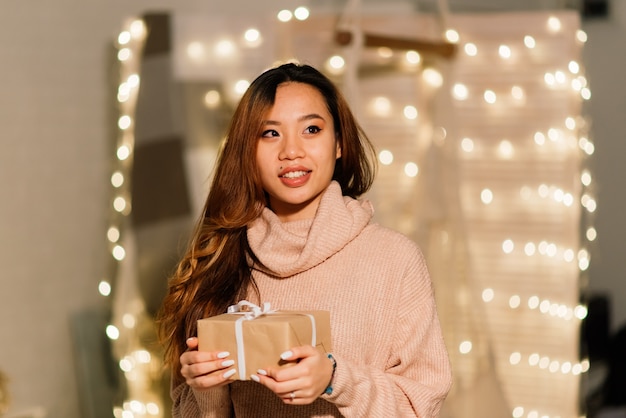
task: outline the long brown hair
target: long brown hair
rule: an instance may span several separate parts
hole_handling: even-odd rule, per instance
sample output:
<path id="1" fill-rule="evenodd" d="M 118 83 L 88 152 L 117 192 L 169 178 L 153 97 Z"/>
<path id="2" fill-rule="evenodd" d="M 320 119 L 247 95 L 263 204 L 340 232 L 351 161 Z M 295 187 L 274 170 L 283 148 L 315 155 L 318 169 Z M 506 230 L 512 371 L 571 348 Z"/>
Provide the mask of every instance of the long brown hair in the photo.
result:
<path id="1" fill-rule="evenodd" d="M 253 81 L 237 106 L 228 128 L 224 146 L 219 157 L 209 194 L 186 251 L 169 281 L 168 290 L 157 316 L 159 338 L 165 349 L 165 362 L 178 374 L 178 359 L 186 348 L 186 339 L 197 334 L 197 319 L 224 313 L 228 306 L 248 297 L 251 291 L 259 298 L 258 289 L 251 273 L 249 261 L 257 261 L 248 244 L 246 232 L 248 224 L 258 217 L 266 205 L 266 197 L 260 179 L 256 159 L 256 145 L 261 132 L 263 120 L 274 102 L 277 87 L 282 83 L 291 82 L 305 83 L 317 88 L 325 99 L 336 129 L 336 136 L 341 148 L 341 158 L 337 159 L 333 177 L 341 186 L 343 195 L 357 198 L 371 187 L 376 169 L 374 151 L 370 141 L 357 123 L 345 99 L 332 81 L 311 66 L 288 63 L 266 71 Z"/>

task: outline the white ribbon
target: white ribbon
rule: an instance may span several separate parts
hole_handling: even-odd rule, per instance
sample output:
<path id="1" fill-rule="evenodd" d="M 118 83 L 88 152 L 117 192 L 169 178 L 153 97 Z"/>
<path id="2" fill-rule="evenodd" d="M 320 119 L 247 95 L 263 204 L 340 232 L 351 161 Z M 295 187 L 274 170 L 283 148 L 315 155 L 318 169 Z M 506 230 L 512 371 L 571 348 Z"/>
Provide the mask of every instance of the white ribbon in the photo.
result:
<path id="1" fill-rule="evenodd" d="M 264 315 L 276 313 L 278 311 L 270 309 L 270 303 L 268 302 L 263 303 L 263 308 L 248 301 L 243 300 L 235 305 L 228 306 L 227 314 L 238 314 L 243 316 L 235 321 L 235 333 L 237 349 L 237 364 L 240 379 L 244 379 L 246 372 L 245 353 L 243 337 L 243 321 L 249 320 L 253 320 Z M 312 332 L 311 344 L 314 348 L 316 345 L 316 325 L 314 316 L 310 314 L 301 314 L 307 316 L 311 320 Z M 243 306 L 247 307 L 247 310 L 242 310 Z"/>

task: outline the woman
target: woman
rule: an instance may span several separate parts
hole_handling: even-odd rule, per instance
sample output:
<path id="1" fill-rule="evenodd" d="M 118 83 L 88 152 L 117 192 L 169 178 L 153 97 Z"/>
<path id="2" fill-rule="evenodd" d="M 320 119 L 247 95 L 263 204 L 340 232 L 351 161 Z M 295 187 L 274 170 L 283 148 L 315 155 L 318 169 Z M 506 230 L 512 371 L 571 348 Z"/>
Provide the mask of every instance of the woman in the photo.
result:
<path id="1" fill-rule="evenodd" d="M 166 363 L 172 367 L 172 394 L 175 417 L 436 417 L 451 384 L 450 367 L 438 320 L 430 279 L 422 254 L 412 240 L 372 222 L 373 209 L 368 201 L 356 199 L 370 188 L 374 175 L 373 146 L 358 126 L 344 98 L 330 80 L 308 65 L 286 64 L 262 73 L 249 87 L 234 113 L 204 209 L 190 244 L 171 281 L 159 317 L 159 332 L 166 349 Z M 280 310 L 330 310 L 333 353 L 327 357 L 311 346 L 292 347 L 280 357 L 297 364 L 290 368 L 258 370 L 248 381 L 232 381 L 235 353 L 197 351 L 196 320 L 226 312 L 228 306 L 244 299 L 257 303 L 268 302 Z"/>

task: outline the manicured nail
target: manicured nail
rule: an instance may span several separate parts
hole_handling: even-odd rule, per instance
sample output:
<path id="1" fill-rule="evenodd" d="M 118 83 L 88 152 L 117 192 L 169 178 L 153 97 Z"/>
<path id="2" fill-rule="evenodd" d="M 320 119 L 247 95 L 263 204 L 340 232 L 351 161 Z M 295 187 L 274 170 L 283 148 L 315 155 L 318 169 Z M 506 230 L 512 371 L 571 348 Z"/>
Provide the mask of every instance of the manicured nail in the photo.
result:
<path id="1" fill-rule="evenodd" d="M 221 359 L 224 358 L 228 357 L 230 354 L 229 352 L 225 351 L 223 352 L 221 352 L 217 354 L 217 357 Z"/>
<path id="2" fill-rule="evenodd" d="M 229 378 L 235 374 L 236 372 L 236 370 L 234 369 L 230 369 L 222 375 L 225 379 Z"/>
<path id="3" fill-rule="evenodd" d="M 255 381 L 256 382 L 260 382 L 260 378 L 256 375 L 254 375 L 254 374 L 250 376 L 251 380 Z"/>
<path id="4" fill-rule="evenodd" d="M 267 371 L 263 370 L 264 369 L 259 369 L 258 371 L 257 369 L 257 374 L 264 375 L 262 376 L 266 376 L 268 375 Z"/>
<path id="5" fill-rule="evenodd" d="M 222 368 L 223 367 L 227 367 L 231 366 L 235 364 L 235 361 L 231 359 L 230 360 L 226 360 L 221 363 Z"/>
<path id="6" fill-rule="evenodd" d="M 281 359 L 286 360 L 294 355 L 292 351 L 287 351 L 285 352 L 284 352 L 280 355 Z"/>
<path id="7" fill-rule="evenodd" d="M 186 342 L 191 342 L 194 338 L 195 337 L 191 337 L 187 339 Z"/>

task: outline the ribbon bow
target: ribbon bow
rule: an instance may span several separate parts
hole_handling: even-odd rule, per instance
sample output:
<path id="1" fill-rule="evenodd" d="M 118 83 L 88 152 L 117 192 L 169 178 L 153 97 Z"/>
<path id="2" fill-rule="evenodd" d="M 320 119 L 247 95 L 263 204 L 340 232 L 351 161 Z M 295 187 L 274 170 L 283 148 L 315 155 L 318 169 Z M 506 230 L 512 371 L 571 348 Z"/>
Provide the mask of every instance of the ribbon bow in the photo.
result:
<path id="1" fill-rule="evenodd" d="M 245 320 L 252 320 L 260 316 L 276 312 L 276 310 L 270 309 L 270 302 L 264 302 L 262 309 L 261 307 L 250 302 L 245 300 L 243 300 L 235 305 L 228 306 L 227 313 L 230 314 L 243 314 Z M 242 309 L 247 306 L 247 311 Z"/>

